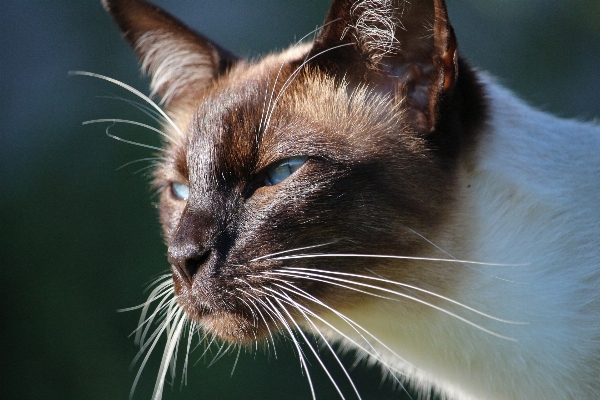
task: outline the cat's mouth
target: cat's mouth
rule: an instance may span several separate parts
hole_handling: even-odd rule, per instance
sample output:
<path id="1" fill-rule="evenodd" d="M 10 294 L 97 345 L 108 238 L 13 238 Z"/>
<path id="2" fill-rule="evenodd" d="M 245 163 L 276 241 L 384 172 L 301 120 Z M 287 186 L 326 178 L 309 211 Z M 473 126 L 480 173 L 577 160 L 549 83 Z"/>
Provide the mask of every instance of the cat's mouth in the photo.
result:
<path id="1" fill-rule="evenodd" d="M 209 332 L 226 341 L 244 344 L 251 344 L 266 337 L 272 327 L 267 320 L 257 318 L 257 310 L 251 309 L 250 303 L 257 303 L 251 299 L 245 302 L 243 294 L 244 290 L 231 282 L 247 282 L 241 278 L 234 279 L 221 277 L 205 277 L 189 280 L 179 268 L 172 266 L 174 289 L 178 304 L 183 308 L 189 318 L 199 324 L 205 332 Z"/>

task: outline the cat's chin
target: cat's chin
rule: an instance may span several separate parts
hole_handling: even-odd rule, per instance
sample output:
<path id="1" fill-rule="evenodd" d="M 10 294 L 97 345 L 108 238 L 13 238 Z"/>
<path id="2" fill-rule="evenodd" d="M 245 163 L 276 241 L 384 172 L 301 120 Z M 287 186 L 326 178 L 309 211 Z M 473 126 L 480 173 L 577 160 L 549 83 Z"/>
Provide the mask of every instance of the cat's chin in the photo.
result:
<path id="1" fill-rule="evenodd" d="M 178 304 L 183 308 L 189 319 L 197 323 L 205 333 L 210 333 L 223 340 L 243 344 L 253 344 L 266 338 L 268 332 L 268 328 L 254 320 L 251 315 L 248 315 L 242 311 L 236 310 L 236 306 L 227 310 L 214 308 L 198 300 L 188 292 L 176 293 Z"/>
<path id="2" fill-rule="evenodd" d="M 205 333 L 210 333 L 225 341 L 248 345 L 253 344 L 266 338 L 267 329 L 259 324 L 254 323 L 252 319 L 245 315 L 226 311 L 212 311 L 202 305 L 193 305 L 188 304 L 184 305 L 180 303 L 182 306 L 189 318 L 197 323 Z"/>

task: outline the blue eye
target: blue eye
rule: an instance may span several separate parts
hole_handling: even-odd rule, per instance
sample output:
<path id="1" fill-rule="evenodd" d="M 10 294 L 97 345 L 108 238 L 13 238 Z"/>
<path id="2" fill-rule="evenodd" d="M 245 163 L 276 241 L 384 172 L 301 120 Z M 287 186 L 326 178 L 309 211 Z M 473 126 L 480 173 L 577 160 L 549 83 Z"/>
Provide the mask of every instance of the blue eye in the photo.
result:
<path id="1" fill-rule="evenodd" d="M 307 156 L 296 156 L 289 158 L 285 159 L 278 163 L 274 164 L 267 169 L 267 173 L 265 179 L 264 184 L 268 186 L 276 185 L 280 183 L 286 179 L 302 166 L 308 158 Z"/>
<path id="2" fill-rule="evenodd" d="M 181 183 L 173 182 L 171 184 L 171 190 L 173 194 L 177 199 L 182 200 L 187 200 L 189 196 L 189 186 Z"/>

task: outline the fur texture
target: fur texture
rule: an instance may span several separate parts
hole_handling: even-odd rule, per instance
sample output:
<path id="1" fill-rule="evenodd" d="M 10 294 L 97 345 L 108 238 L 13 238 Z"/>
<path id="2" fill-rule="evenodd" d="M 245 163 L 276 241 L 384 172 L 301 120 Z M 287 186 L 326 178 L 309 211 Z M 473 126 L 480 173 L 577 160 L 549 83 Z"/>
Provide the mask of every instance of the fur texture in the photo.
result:
<path id="1" fill-rule="evenodd" d="M 253 63 L 241 61 L 161 10 L 142 0 L 104 1 L 152 78 L 152 89 L 162 97 L 169 114 L 163 160 L 156 172 L 156 185 L 161 192 L 160 213 L 174 279 L 160 284 L 150 297 L 160 304 L 140 331 L 140 343 L 159 312 L 167 314 L 158 331 L 170 332 L 154 397 L 161 397 L 163 380 L 182 332 L 198 330 L 240 346 L 261 341 L 273 346 L 276 331 L 289 336 L 295 344 L 307 337 L 302 329 L 352 349 L 383 367 L 389 374 L 426 392 L 432 387 L 451 399 L 595 399 L 600 391 L 600 270 L 598 264 L 600 244 L 600 180 L 600 129 L 594 125 L 558 119 L 532 109 L 461 59 L 443 1 L 335 0 L 314 43 L 296 46 Z M 268 174 L 300 158 L 304 161 L 275 185 Z M 302 366 L 308 365 L 299 349 Z M 190 188 L 183 196 L 180 187 Z"/>

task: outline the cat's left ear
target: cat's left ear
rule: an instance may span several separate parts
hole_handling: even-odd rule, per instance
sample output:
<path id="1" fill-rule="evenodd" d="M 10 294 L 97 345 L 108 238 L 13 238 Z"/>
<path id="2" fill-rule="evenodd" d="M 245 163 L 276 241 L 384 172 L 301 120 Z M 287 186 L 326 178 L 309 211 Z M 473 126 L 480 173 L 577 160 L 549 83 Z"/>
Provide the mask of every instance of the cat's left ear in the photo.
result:
<path id="1" fill-rule="evenodd" d="M 165 105 L 190 101 L 213 82 L 218 76 L 226 72 L 238 59 L 206 38 L 195 32 L 178 20 L 158 7 L 144 0 L 102 0 L 105 9 L 111 13 L 126 39 L 136 52 L 143 69 L 151 78 L 152 95 L 158 94 Z"/>
<path id="2" fill-rule="evenodd" d="M 355 84 L 366 84 L 394 94 L 405 101 L 409 124 L 418 132 L 429 132 L 435 130 L 438 117 L 440 99 L 451 91 L 455 85 L 458 74 L 457 42 L 449 20 L 444 0 L 334 0 L 323 27 L 317 37 L 309 56 L 315 64 Z"/>

